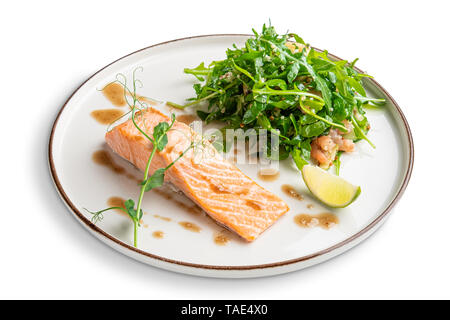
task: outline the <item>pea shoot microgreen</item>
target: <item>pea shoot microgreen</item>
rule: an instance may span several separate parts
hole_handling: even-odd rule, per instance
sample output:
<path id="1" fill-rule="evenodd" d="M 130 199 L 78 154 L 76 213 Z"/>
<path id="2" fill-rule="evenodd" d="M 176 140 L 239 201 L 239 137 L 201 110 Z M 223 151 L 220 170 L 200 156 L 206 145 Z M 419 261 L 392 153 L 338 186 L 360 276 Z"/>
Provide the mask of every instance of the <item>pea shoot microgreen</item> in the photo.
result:
<path id="1" fill-rule="evenodd" d="M 141 116 L 146 110 L 147 106 L 144 102 L 140 101 L 136 92 L 137 87 L 141 87 L 142 83 L 136 77 L 136 71 L 142 70 L 141 66 L 133 71 L 132 89 L 127 86 L 127 78 L 122 74 L 118 74 L 115 81 L 121 84 L 124 88 L 124 96 L 130 110 L 127 114 L 131 114 L 131 118 L 134 125 L 145 138 L 150 141 L 152 145 L 152 149 L 145 168 L 143 180 L 140 184 L 140 191 L 138 200 L 136 205 L 135 200 L 129 199 L 124 202 L 124 207 L 111 207 L 94 212 L 87 209 L 84 209 L 92 215 L 91 221 L 94 223 L 100 222 L 104 217 L 103 213 L 112 210 L 120 210 L 124 212 L 130 217 L 133 222 L 134 228 L 134 238 L 133 243 L 134 247 L 138 247 L 138 230 L 141 225 L 141 220 L 143 216 L 142 204 L 145 192 L 150 191 L 163 185 L 164 181 L 165 173 L 194 146 L 192 139 L 190 144 L 178 157 L 165 167 L 156 169 L 151 175 L 150 170 L 152 161 L 156 153 L 163 151 L 168 143 L 168 138 L 167 134 L 172 128 L 175 122 L 175 115 L 172 113 L 170 123 L 166 122 L 161 122 L 154 127 L 152 135 L 147 130 L 138 125 L 137 117 Z"/>

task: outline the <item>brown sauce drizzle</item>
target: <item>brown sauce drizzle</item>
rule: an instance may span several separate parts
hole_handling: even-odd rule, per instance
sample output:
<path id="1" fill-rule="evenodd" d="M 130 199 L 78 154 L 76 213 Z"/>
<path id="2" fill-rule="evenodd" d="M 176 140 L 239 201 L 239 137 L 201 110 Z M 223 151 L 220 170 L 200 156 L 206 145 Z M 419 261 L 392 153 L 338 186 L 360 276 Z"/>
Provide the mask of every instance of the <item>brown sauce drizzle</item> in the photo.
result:
<path id="1" fill-rule="evenodd" d="M 153 237 L 155 238 L 162 239 L 164 236 L 164 232 L 160 231 L 154 231 L 152 234 Z"/>
<path id="2" fill-rule="evenodd" d="M 120 207 L 125 209 L 125 199 L 121 198 L 122 197 L 112 196 L 114 197 L 110 197 L 107 201 L 107 205 L 110 207 Z M 128 214 L 121 210 L 117 209 L 114 210 L 114 211 L 125 217 L 130 218 L 128 215 Z M 143 220 L 141 218 L 140 223 L 143 224 Z M 149 227 L 147 226 L 149 225 L 144 225 L 145 228 Z"/>
<path id="3" fill-rule="evenodd" d="M 156 214 L 152 215 L 156 218 L 169 222 L 172 220 L 171 218 L 162 216 Z"/>
<path id="4" fill-rule="evenodd" d="M 337 216 L 331 213 L 322 213 L 317 215 L 301 214 L 295 216 L 294 219 L 295 223 L 301 227 L 305 228 L 309 228 L 318 226 L 324 229 L 329 229 L 333 227 L 339 223 Z"/>
<path id="5" fill-rule="evenodd" d="M 124 88 L 121 84 L 114 82 L 105 86 L 102 91 L 103 91 L 104 96 L 115 106 L 121 107 L 126 105 L 126 101 L 124 95 Z"/>
<path id="6" fill-rule="evenodd" d="M 176 116 L 176 120 L 180 122 L 184 123 L 188 125 L 195 121 L 198 121 L 199 119 L 196 115 L 188 114 L 184 114 Z"/>
<path id="7" fill-rule="evenodd" d="M 179 226 L 180 225 L 185 229 L 193 232 L 197 232 L 197 233 L 201 231 L 201 228 L 195 224 L 191 222 L 181 221 L 183 222 L 179 222 Z"/>
<path id="8" fill-rule="evenodd" d="M 222 232 L 221 232 L 214 235 L 214 240 L 215 244 L 216 244 L 220 246 L 224 246 L 225 245 L 230 241 L 230 237 L 225 234 Z"/>
<path id="9" fill-rule="evenodd" d="M 120 207 L 125 208 L 125 199 L 121 198 L 122 197 L 112 196 L 114 197 L 110 197 L 107 201 L 107 205 L 111 207 Z"/>
<path id="10" fill-rule="evenodd" d="M 112 196 L 114 197 L 110 197 L 107 201 L 107 205 L 110 207 L 120 207 L 125 209 L 125 199 L 121 198 L 122 197 Z M 129 217 L 126 213 L 121 210 L 117 209 L 114 210 L 114 211 L 124 216 Z"/>
<path id="11" fill-rule="evenodd" d="M 105 125 L 113 123 L 113 122 L 121 117 L 124 113 L 122 110 L 116 109 L 98 109 L 100 110 L 95 110 L 90 113 L 93 118 L 99 123 Z"/>
<path id="12" fill-rule="evenodd" d="M 303 200 L 303 196 L 297 192 L 293 186 L 289 185 L 282 185 L 281 188 L 284 193 L 289 196 L 298 200 Z"/>
<path id="13" fill-rule="evenodd" d="M 260 170 L 257 175 L 259 176 L 257 177 L 264 181 L 269 182 L 270 182 L 274 181 L 278 179 L 280 175 L 279 172 L 277 172 L 274 174 L 262 174 Z"/>

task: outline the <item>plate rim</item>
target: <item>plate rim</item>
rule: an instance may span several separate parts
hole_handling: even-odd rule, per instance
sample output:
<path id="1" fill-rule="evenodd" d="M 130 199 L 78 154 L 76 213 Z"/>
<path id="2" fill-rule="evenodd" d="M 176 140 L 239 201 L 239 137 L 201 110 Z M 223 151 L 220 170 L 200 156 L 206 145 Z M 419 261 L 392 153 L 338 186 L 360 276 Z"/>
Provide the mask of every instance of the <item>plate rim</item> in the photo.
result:
<path id="1" fill-rule="evenodd" d="M 57 190 L 62 199 L 75 216 L 87 228 L 97 236 L 102 236 L 122 247 L 145 257 L 176 265 L 193 268 L 211 270 L 235 270 L 239 271 L 248 270 L 256 270 L 286 266 L 310 260 L 327 254 L 340 248 L 343 248 L 361 237 L 361 241 L 365 239 L 364 235 L 371 231 L 367 236 L 371 235 L 392 210 L 403 194 L 410 180 L 414 164 L 414 146 L 412 134 L 407 120 L 398 104 L 388 91 L 382 87 L 375 79 L 368 79 L 391 100 L 406 130 L 406 134 L 408 142 L 409 157 L 407 170 L 400 187 L 392 200 L 382 213 L 377 216 L 374 220 L 361 230 L 349 237 L 334 245 L 311 254 L 292 259 L 272 263 L 249 265 L 235 265 L 231 266 L 200 264 L 176 260 L 153 254 L 134 247 L 112 236 L 94 224 L 81 213 L 75 206 L 65 192 L 58 177 L 55 166 L 53 156 L 53 142 L 56 129 L 59 119 L 65 108 L 75 94 L 90 80 L 99 73 L 117 62 L 137 53 L 153 48 L 180 41 L 211 37 L 251 37 L 251 34 L 241 34 L 210 34 L 184 37 L 162 42 L 148 46 L 130 53 L 119 58 L 108 64 L 91 75 L 84 81 L 71 93 L 58 112 L 51 128 L 50 136 L 48 142 L 48 159 L 50 174 Z M 328 55 L 338 60 L 343 60 L 336 55 L 330 54 Z M 355 67 L 360 72 L 364 72 L 360 69 Z"/>

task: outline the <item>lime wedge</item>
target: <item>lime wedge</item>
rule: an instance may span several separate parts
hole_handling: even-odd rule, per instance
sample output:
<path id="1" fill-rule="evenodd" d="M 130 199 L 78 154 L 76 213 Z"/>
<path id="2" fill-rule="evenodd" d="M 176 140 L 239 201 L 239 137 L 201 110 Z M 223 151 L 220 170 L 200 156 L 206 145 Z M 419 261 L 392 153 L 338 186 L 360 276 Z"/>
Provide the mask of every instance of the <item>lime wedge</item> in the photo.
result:
<path id="1" fill-rule="evenodd" d="M 347 206 L 357 199 L 357 198 L 361 192 L 361 188 L 359 186 L 355 186 L 345 180 L 326 171 L 316 166 L 306 165 L 302 169 L 302 176 L 305 183 L 312 194 L 325 204 L 331 207 L 342 208 Z"/>

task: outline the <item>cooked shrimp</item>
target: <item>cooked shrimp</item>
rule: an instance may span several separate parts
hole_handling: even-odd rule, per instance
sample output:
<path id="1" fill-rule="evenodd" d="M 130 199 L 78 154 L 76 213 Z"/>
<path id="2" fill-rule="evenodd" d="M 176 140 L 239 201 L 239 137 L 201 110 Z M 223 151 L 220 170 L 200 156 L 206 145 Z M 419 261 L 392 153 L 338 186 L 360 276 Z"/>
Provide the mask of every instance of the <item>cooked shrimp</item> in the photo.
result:
<path id="1" fill-rule="evenodd" d="M 327 168 L 331 166 L 332 162 L 335 158 L 337 150 L 337 146 L 333 141 L 330 136 L 322 136 L 313 140 L 311 144 L 311 157 L 317 161 L 322 168 Z"/>
<path id="2" fill-rule="evenodd" d="M 306 45 L 304 45 L 300 43 L 288 41 L 285 44 L 285 45 L 292 53 L 301 52 L 305 46 Z"/>
<path id="3" fill-rule="evenodd" d="M 350 152 L 354 151 L 355 145 L 352 140 L 343 138 L 340 131 L 334 129 L 330 129 L 329 134 L 325 136 L 321 136 L 313 140 L 311 144 L 311 155 L 312 159 L 316 160 L 322 168 L 326 169 L 331 166 L 336 157 L 337 151 L 341 151 Z"/>
<path id="4" fill-rule="evenodd" d="M 348 131 L 344 132 L 338 129 L 339 133 L 342 135 L 352 132 L 354 128 L 352 123 L 351 122 L 347 120 L 343 120 L 342 122 L 346 128 L 347 130 Z"/>
<path id="5" fill-rule="evenodd" d="M 338 130 L 332 129 L 330 129 L 330 131 L 329 135 L 335 144 L 337 144 L 339 152 L 340 151 L 351 152 L 353 151 L 355 146 L 352 140 L 348 139 L 344 139 Z"/>

